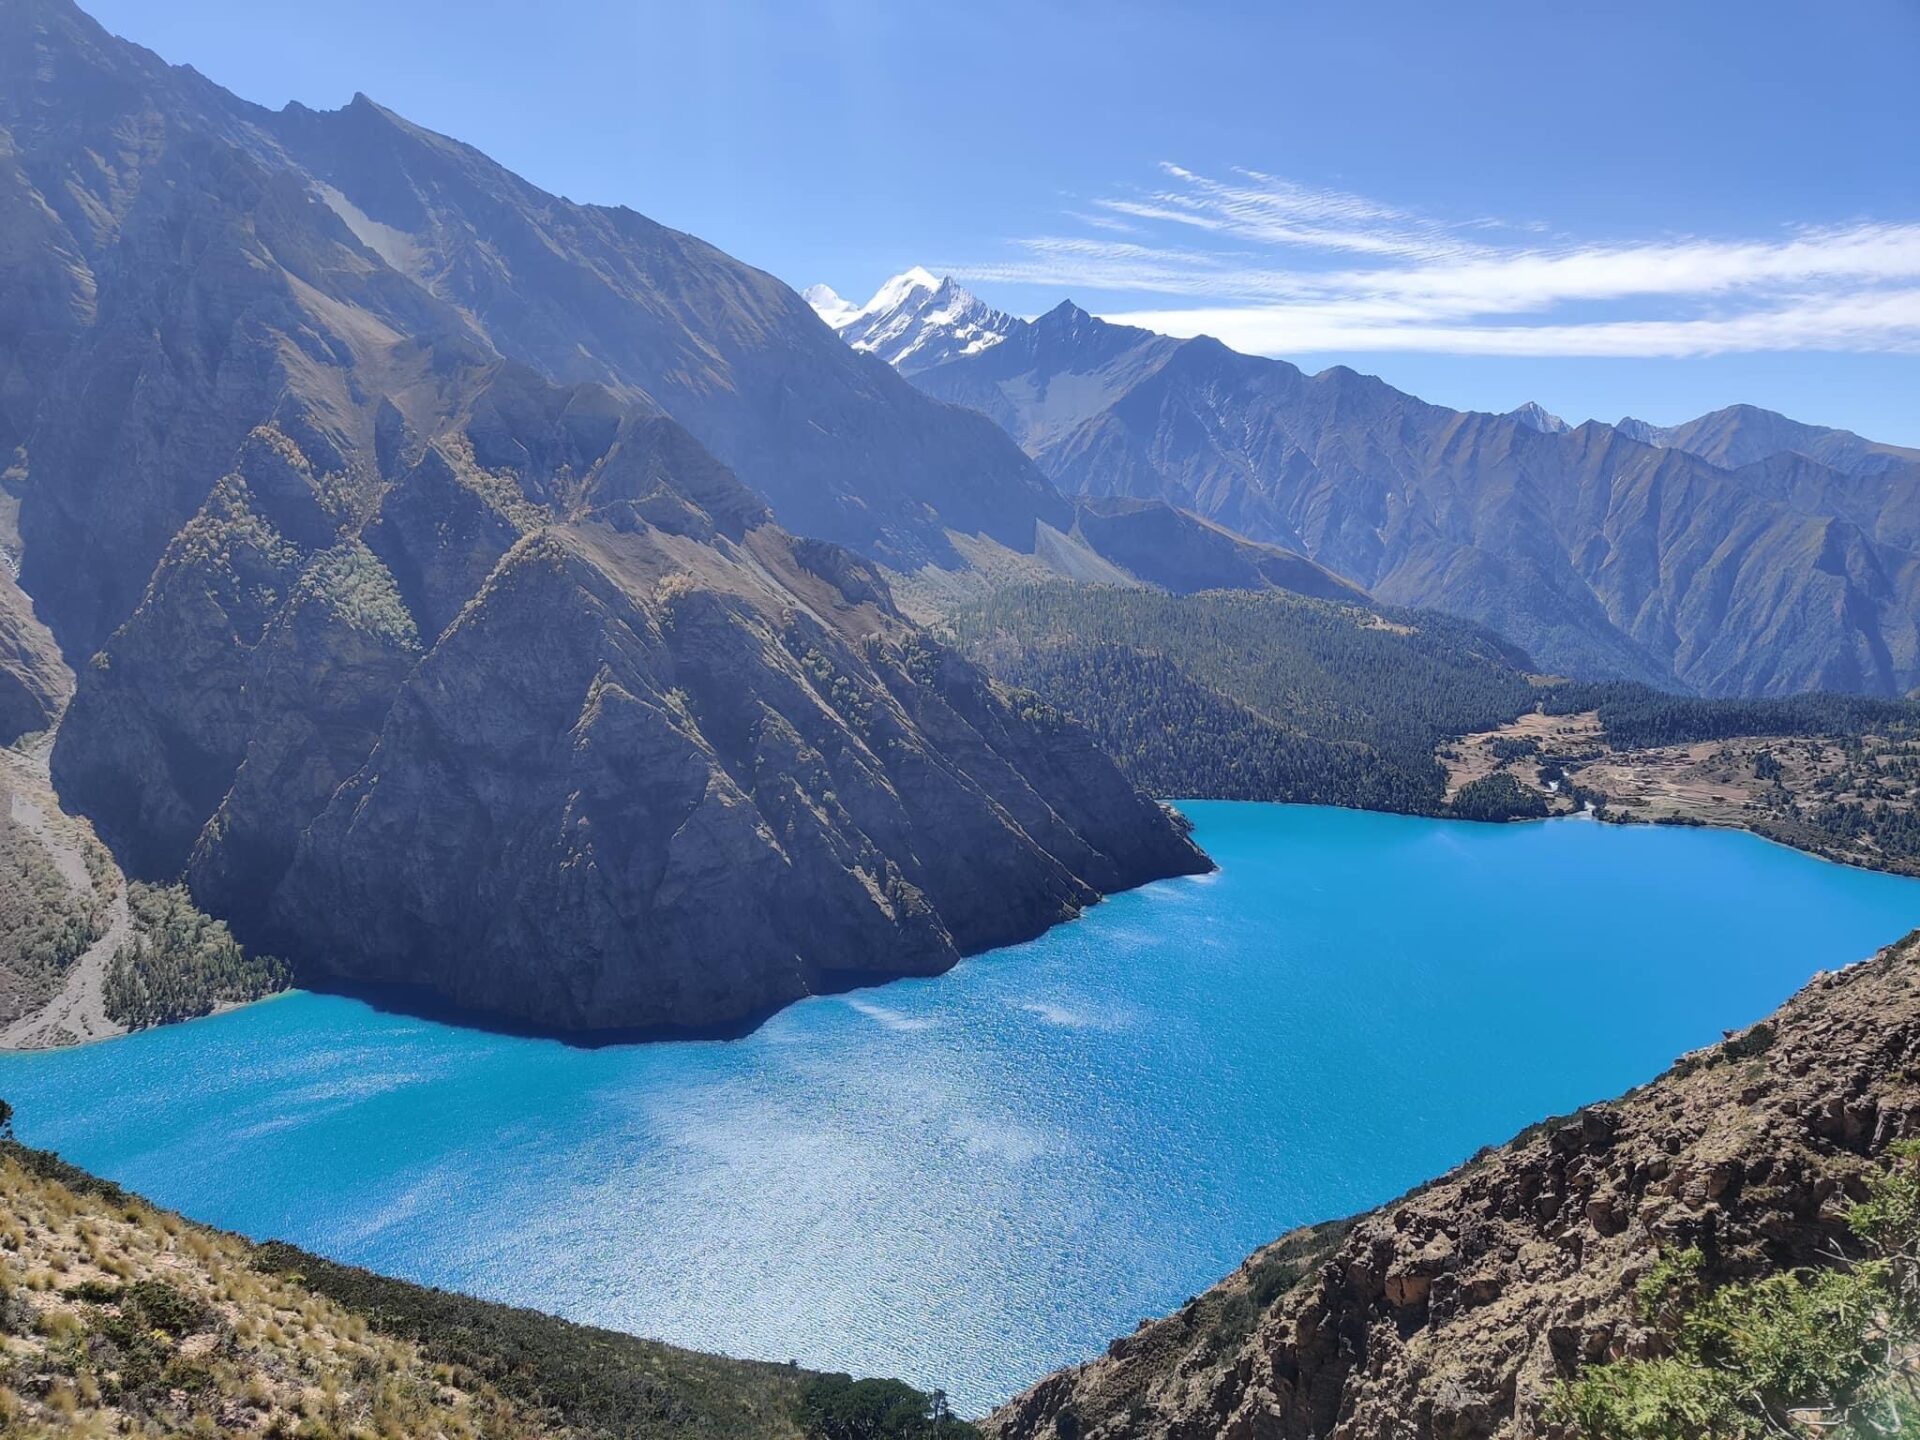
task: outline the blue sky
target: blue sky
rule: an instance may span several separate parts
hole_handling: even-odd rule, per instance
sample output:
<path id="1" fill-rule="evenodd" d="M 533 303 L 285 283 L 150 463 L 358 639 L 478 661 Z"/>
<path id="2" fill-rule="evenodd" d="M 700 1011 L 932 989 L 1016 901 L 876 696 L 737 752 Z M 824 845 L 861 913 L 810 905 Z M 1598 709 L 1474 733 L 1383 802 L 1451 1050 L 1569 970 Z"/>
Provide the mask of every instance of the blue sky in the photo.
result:
<path id="1" fill-rule="evenodd" d="M 1665 424 L 1740 399 L 1912 445 L 1920 433 L 1920 0 L 1624 4 L 1297 4 L 975 3 L 563 0 L 167 0 L 90 0 L 107 26 L 264 103 L 336 107 L 359 89 L 420 122 L 474 143 L 543 186 L 581 200 L 624 204 L 702 236 L 800 286 L 819 280 L 857 300 L 908 264 L 953 273 L 994 304 L 1032 314 L 1069 295 L 1089 309 L 1293 359 L 1310 369 L 1343 361 L 1445 404 L 1502 410 L 1531 397 L 1573 420 L 1631 413 Z"/>

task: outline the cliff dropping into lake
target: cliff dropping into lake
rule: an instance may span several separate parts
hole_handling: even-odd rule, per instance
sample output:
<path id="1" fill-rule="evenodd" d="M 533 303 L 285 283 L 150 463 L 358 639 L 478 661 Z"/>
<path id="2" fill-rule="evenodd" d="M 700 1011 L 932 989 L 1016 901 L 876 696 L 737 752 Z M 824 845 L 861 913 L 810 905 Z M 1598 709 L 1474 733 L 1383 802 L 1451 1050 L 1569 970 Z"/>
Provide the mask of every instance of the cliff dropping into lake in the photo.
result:
<path id="1" fill-rule="evenodd" d="M 1207 866 L 1180 826 L 1047 707 L 998 687 L 903 618 L 868 560 L 782 527 L 775 513 L 896 560 L 943 553 L 949 528 L 1024 535 L 1068 507 L 992 425 L 926 399 L 878 362 L 852 354 L 779 282 L 632 212 L 573 206 L 362 99 L 337 113 L 261 110 L 106 33 L 64 0 L 0 0 L 0 226 L 21 240 L 0 256 L 10 320 L 0 328 L 0 448 L 14 455 L 25 584 L 79 677 L 52 759 L 52 777 L 138 879 L 178 877 L 244 941 L 288 956 L 304 981 L 399 985 L 499 1017 L 570 1030 L 728 1025 L 815 990 L 949 966 L 960 953 L 1031 936 L 1110 890 Z"/>

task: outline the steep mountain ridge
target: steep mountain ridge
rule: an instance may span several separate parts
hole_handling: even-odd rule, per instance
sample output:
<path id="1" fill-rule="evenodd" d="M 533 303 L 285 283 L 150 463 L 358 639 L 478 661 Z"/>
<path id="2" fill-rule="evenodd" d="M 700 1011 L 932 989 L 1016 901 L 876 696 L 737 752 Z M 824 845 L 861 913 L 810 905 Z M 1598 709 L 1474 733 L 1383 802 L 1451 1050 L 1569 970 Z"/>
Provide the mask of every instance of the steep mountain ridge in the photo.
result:
<path id="1" fill-rule="evenodd" d="M 1173 820 L 1126 784 L 1078 731 L 1006 696 L 903 619 L 869 563 L 775 523 L 781 503 L 906 565 L 970 524 L 1032 548 L 1042 514 L 1067 526 L 1071 509 L 991 423 L 925 399 L 878 361 L 853 354 L 777 281 L 632 213 L 569 205 L 362 99 L 340 112 L 263 112 L 108 35 L 62 0 L 0 0 L 0 226 L 30 239 L 0 255 L 24 318 L 0 334 L 27 585 L 81 673 L 51 760 L 54 778 L 138 877 L 188 876 L 197 897 L 317 980 L 407 985 L 494 1015 L 570 1030 L 731 1024 L 815 989 L 946 967 L 962 952 L 1033 934 L 1110 889 L 1205 865 Z M 702 427 L 759 474 L 774 510 L 689 431 Z"/>
<path id="2" fill-rule="evenodd" d="M 520 180 L 472 149 L 414 126 L 362 96 L 340 111 L 263 110 L 108 34 L 64 0 L 9 0 L 0 10 L 0 124 L 11 138 L 0 171 L 0 202 L 11 243 L 0 259 L 10 315 L 0 327 L 0 454 L 26 447 L 25 582 L 66 642 L 85 651 L 130 610 L 146 573 L 204 493 L 204 469 L 224 462 L 293 372 L 325 370 L 326 348 L 283 341 L 278 320 L 299 315 L 293 335 L 351 331 L 360 349 L 381 332 L 518 359 L 561 385 L 589 381 L 668 410 L 768 500 L 789 528 L 852 544 L 901 568 L 951 558 L 949 528 L 1031 551 L 1035 520 L 1067 525 L 1068 506 L 996 428 L 927 399 L 881 362 L 849 352 L 786 286 L 698 241 L 624 209 L 574 205 Z M 80 579 L 55 556 L 103 545 L 114 580 Z M 301 315 L 311 305 L 348 307 L 325 316 Z"/>
<path id="3" fill-rule="evenodd" d="M 944 530 L 987 535 L 1015 549 L 1031 549 L 1036 518 L 1059 523 L 1065 504 L 1003 438 L 971 416 L 925 402 L 888 367 L 839 347 L 805 301 L 778 281 L 700 241 L 625 209 L 578 205 L 545 193 L 464 144 L 433 134 L 361 96 L 339 112 L 294 107 L 264 118 L 263 126 L 366 242 L 469 319 L 496 349 L 562 384 L 591 380 L 666 409 L 768 501 L 788 529 L 846 543 L 902 568 L 951 555 Z"/>
<path id="4" fill-rule="evenodd" d="M 1559 434 L 1569 433 L 1573 427 L 1561 417 L 1550 412 L 1536 402 L 1529 401 L 1509 413 L 1510 417 L 1542 433 Z"/>
<path id="5" fill-rule="evenodd" d="M 1911 507 L 1895 493 L 1879 498 L 1895 515 L 1890 524 L 1858 499 L 1859 483 L 1800 458 L 1760 464 L 1795 471 L 1762 486 L 1677 449 L 1646 447 L 1592 421 L 1566 434 L 1547 433 L 1512 418 L 1449 412 L 1340 367 L 1309 377 L 1283 362 L 1239 355 L 1210 340 L 1175 342 L 1140 332 L 1124 334 L 1066 306 L 1037 321 L 1030 351 L 1011 339 L 991 352 L 915 376 L 930 392 L 967 404 L 994 388 L 1022 420 L 1011 432 L 1069 492 L 1154 494 L 1248 534 L 1298 549 L 1388 602 L 1451 610 L 1501 630 L 1553 669 L 1624 676 L 1722 694 L 1835 688 L 1899 694 L 1920 679 L 1920 564 L 1904 547 Z M 1063 352 L 1090 357 L 1091 364 L 1045 358 Z"/>

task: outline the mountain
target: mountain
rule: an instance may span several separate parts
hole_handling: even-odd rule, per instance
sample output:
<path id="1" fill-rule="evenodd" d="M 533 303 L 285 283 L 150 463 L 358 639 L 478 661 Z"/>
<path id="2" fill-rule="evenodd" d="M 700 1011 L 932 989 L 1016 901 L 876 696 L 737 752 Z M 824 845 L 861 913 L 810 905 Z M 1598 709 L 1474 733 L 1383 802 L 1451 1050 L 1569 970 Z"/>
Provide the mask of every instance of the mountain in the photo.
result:
<path id="1" fill-rule="evenodd" d="M 1573 428 L 1560 417 L 1549 412 L 1536 402 L 1530 401 L 1508 413 L 1509 417 L 1539 432 L 1549 434 L 1568 434 Z"/>
<path id="2" fill-rule="evenodd" d="M 851 545 L 902 569 L 953 558 L 949 530 L 1031 550 L 1035 519 L 1066 525 L 1068 507 L 1005 437 L 977 418 L 929 401 L 878 360 L 848 352 L 792 290 L 708 245 L 623 208 L 578 205 L 537 189 L 470 148 L 411 124 L 361 95 L 340 111 L 262 110 L 103 32 L 61 0 L 9 0 L 0 11 L 0 119 L 14 147 L 0 164 L 0 208 L 13 240 L 0 260 L 8 317 L 0 326 L 0 456 L 31 440 L 32 483 L 49 497 L 23 512 L 23 581 L 67 645 L 86 654 L 126 615 L 169 538 L 199 502 L 209 451 L 225 457 L 275 396 L 261 382 L 283 370 L 323 377 L 332 365 L 316 327 L 286 350 L 274 344 L 275 321 L 344 293 L 384 331 L 518 360 L 559 385 L 591 382 L 668 411 L 769 502 L 787 528 Z M 237 187 L 211 217 L 162 200 L 194 168 Z M 248 265 L 264 250 L 284 276 L 281 318 L 244 307 Z M 113 580 L 74 574 L 58 555 L 95 552 Z M 235 211 L 258 220 L 248 251 L 224 223 Z M 124 284 L 111 267 L 133 265 Z"/>
<path id="3" fill-rule="evenodd" d="M 1551 670 L 1582 676 L 1612 676 L 1715 695 L 1771 694 L 1819 688 L 1897 695 L 1920 683 L 1920 484 L 1900 463 L 1882 473 L 1853 473 L 1796 452 L 1779 452 L 1734 470 L 1680 448 L 1651 445 L 1594 421 L 1562 433 L 1535 417 L 1464 413 L 1429 404 L 1342 366 L 1309 376 L 1287 362 L 1238 354 L 1210 337 L 1184 341 L 1099 320 L 1067 302 L 987 349 L 912 374 L 927 393 L 993 417 L 1068 494 L 1161 499 L 1251 538 L 1296 550 L 1390 604 L 1447 610 L 1503 633 Z"/>
<path id="4" fill-rule="evenodd" d="M 0 349 L 25 585 L 80 675 L 52 755 L 52 777 L 138 879 L 178 877 L 244 941 L 289 957 L 305 982 L 404 986 L 467 1009 L 564 1030 L 730 1025 L 816 989 L 947 967 L 961 953 L 1031 935 L 1109 890 L 1205 865 L 1174 820 L 1128 785 L 1079 731 L 1004 693 L 901 616 L 871 562 L 779 523 L 778 510 L 907 565 L 969 529 L 1032 549 L 1041 515 L 1068 528 L 1072 510 L 990 422 L 925 398 L 879 361 L 851 352 L 779 282 L 631 212 L 571 205 L 360 98 L 340 112 L 262 111 L 109 35 L 62 0 L 0 0 L 0 290 L 11 306 Z"/>
<path id="5" fill-rule="evenodd" d="M 1813 1416 L 1886 1374 L 1885 1356 L 1912 1383 L 1911 1316 L 1868 1268 L 1841 1260 L 1861 1253 L 1861 1229 L 1899 1247 L 1912 1241 L 1912 1225 L 1847 1224 L 1848 1202 L 1884 1196 L 1878 1215 L 1910 1217 L 1917 1193 L 1911 1161 L 1889 1147 L 1913 1133 L 1920 1100 L 1913 1057 L 1920 1052 L 1920 937 L 1912 937 L 1868 962 L 1816 979 L 1767 1020 L 1689 1057 L 1626 1097 L 1539 1125 L 1394 1202 L 1352 1219 L 1296 1231 L 1253 1255 L 1238 1272 L 1172 1314 L 1111 1343 L 1104 1357 L 1047 1378 L 989 1418 L 986 1433 L 1004 1440 L 1073 1436 L 1449 1437 L 1453 1440 L 1508 1440 L 1541 1435 L 1752 1435 L 1815 1432 L 1780 1423 L 1790 1410 Z M 1585 1396 L 1590 1404 L 1617 1400 L 1610 1425 L 1550 1424 L 1556 1408 Z M 1789 1364 L 1769 1369 L 1755 1347 L 1772 1341 Z M 1826 1368 L 1796 1364 L 1818 1345 Z M 1815 1301 L 1848 1296 L 1844 1311 Z M 1912 1262 L 1893 1261 L 1902 1284 Z"/>
<path id="6" fill-rule="evenodd" d="M 1684 450 L 1729 469 L 1737 469 L 1783 455 L 1797 455 L 1848 475 L 1890 475 L 1920 464 L 1920 450 L 1869 441 L 1849 431 L 1805 424 L 1775 412 L 1748 405 L 1733 405 L 1676 426 L 1657 427 L 1628 416 L 1615 427 L 1646 443 Z"/>
<path id="7" fill-rule="evenodd" d="M 1022 322 L 988 306 L 949 278 L 939 279 L 917 266 L 886 282 L 865 306 L 852 306 L 823 284 L 811 287 L 804 296 L 820 316 L 856 350 L 873 354 L 908 375 L 963 356 L 979 353 L 1000 342 Z"/>

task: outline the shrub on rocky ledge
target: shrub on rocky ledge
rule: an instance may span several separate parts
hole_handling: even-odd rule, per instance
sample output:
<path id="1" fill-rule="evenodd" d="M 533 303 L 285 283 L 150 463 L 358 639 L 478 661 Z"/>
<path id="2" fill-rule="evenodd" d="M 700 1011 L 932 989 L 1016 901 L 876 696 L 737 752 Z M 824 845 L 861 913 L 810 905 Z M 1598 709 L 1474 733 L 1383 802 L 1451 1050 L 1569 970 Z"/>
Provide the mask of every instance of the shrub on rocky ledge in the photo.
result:
<path id="1" fill-rule="evenodd" d="M 1816 1270 L 1797 1270 L 1710 1290 L 1703 1282 L 1704 1259 L 1695 1248 L 1662 1256 L 1635 1294 L 1640 1321 L 1656 1333 L 1667 1353 L 1594 1365 L 1558 1392 L 1550 1417 L 1581 1440 L 1760 1440 L 1764 1437 L 1821 1436 L 1852 1440 L 1911 1432 L 1920 1420 L 1920 1142 L 1905 1141 L 1890 1148 L 1890 1168 L 1870 1181 L 1868 1198 L 1851 1208 L 1847 1223 L 1866 1251 L 1863 1258 Z"/>

